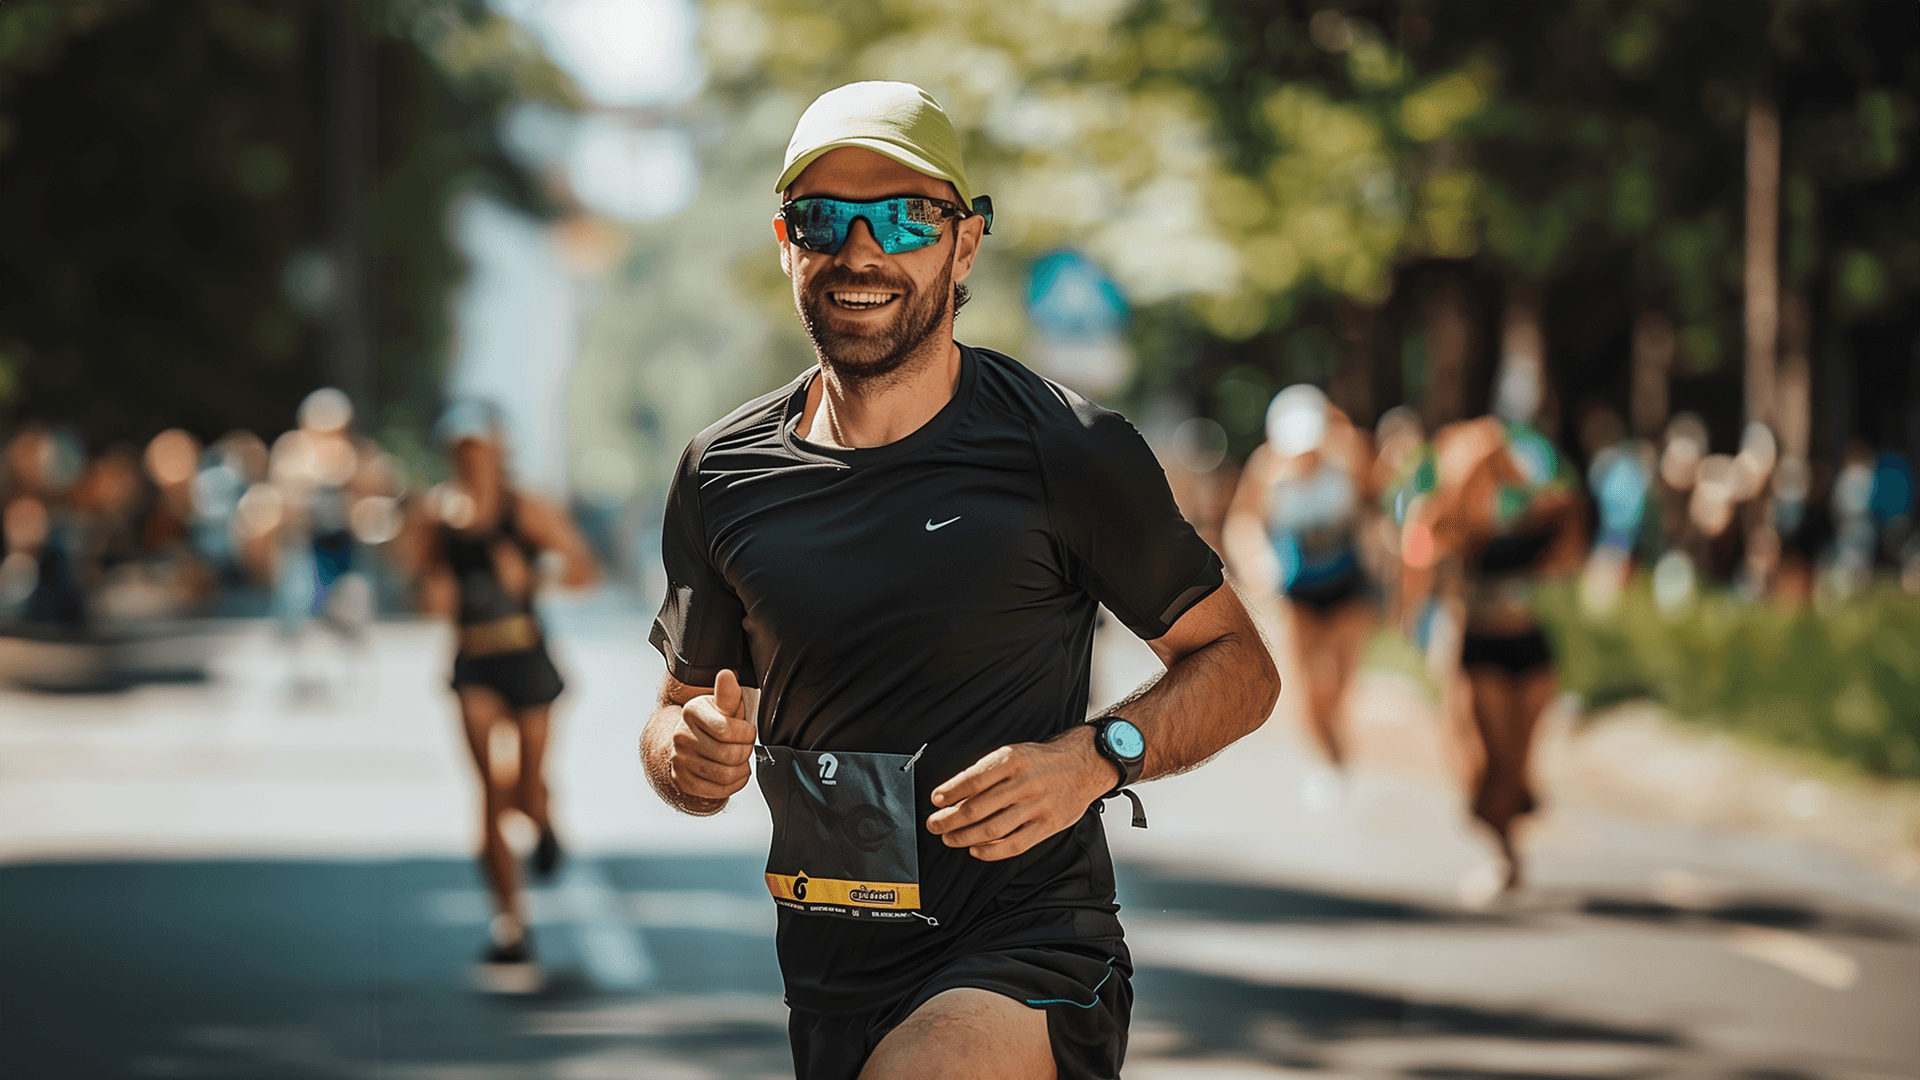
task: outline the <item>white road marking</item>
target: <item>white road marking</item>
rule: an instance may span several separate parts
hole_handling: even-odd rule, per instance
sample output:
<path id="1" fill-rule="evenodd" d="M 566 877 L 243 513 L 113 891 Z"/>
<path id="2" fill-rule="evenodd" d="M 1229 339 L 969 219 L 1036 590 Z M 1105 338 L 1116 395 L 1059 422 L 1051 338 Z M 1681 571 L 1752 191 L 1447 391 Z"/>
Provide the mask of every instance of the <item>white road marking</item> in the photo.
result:
<path id="1" fill-rule="evenodd" d="M 1771 964 L 1830 990 L 1843 991 L 1853 986 L 1860 976 L 1859 964 L 1854 958 L 1809 936 L 1792 931 L 1766 927 L 1742 926 L 1733 931 L 1728 948 L 1736 954 Z"/>
<path id="2" fill-rule="evenodd" d="M 563 906 L 574 925 L 578 947 L 588 974 L 605 987 L 636 990 L 656 980 L 658 972 L 640 930 L 627 924 L 615 894 L 596 862 L 576 859 L 569 867 L 558 890 Z"/>

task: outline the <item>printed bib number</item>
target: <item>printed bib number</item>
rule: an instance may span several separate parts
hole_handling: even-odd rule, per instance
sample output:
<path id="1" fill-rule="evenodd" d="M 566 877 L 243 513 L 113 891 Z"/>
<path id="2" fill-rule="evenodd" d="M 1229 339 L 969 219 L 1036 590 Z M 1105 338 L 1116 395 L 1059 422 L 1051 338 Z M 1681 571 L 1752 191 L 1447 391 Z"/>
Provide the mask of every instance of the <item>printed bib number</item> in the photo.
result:
<path id="1" fill-rule="evenodd" d="M 911 919 L 920 909 L 913 760 L 909 755 L 841 752 L 807 752 L 772 746 L 757 747 L 757 777 L 774 819 L 774 834 L 764 878 L 775 903 L 804 913 L 862 919 Z"/>

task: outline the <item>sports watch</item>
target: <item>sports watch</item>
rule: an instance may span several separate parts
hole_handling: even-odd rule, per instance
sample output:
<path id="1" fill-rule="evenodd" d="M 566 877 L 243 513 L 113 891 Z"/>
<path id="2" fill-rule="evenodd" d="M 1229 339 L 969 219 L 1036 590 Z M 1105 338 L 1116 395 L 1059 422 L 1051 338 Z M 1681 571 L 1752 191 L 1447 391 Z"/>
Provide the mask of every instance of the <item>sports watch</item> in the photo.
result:
<path id="1" fill-rule="evenodd" d="M 1095 744 L 1099 753 L 1120 768 L 1121 779 L 1112 791 L 1125 788 L 1138 781 L 1142 773 L 1146 746 L 1144 736 L 1135 724 L 1120 716 L 1107 716 L 1088 721 L 1095 729 Z"/>

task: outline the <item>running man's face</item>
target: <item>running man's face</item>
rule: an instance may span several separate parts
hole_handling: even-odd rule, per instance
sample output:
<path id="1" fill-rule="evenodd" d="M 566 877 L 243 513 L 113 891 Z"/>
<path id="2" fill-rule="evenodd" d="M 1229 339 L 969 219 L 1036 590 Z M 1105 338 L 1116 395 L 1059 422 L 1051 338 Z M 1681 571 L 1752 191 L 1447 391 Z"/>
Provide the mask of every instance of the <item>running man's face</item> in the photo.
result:
<path id="1" fill-rule="evenodd" d="M 831 255 L 802 248 L 785 240 L 779 231 L 782 268 L 793 282 L 796 307 L 822 362 L 843 378 L 862 383 L 884 376 L 951 336 L 953 285 L 969 276 L 985 221 L 977 216 L 946 223 L 939 244 L 891 256 L 878 245 L 866 220 L 856 220 L 839 252 Z M 804 170 L 788 190 L 787 197 L 828 196 L 857 202 L 903 195 L 926 196 L 959 203 L 954 185 L 918 172 L 874 152 L 856 147 L 841 147 L 822 156 Z"/>

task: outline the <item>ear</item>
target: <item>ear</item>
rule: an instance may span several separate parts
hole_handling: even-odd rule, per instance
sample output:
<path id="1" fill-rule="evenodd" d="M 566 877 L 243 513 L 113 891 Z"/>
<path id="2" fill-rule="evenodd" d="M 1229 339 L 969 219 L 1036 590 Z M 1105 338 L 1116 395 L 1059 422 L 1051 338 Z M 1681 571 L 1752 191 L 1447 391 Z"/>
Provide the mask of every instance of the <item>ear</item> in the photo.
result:
<path id="1" fill-rule="evenodd" d="M 956 283 L 962 282 L 969 276 L 985 230 L 985 222 L 982 217 L 975 215 L 956 221 L 956 240 L 952 279 Z"/>
<path id="2" fill-rule="evenodd" d="M 783 217 L 776 215 L 772 221 L 772 227 L 780 251 L 780 263 L 783 273 L 791 278 L 793 274 L 790 245 L 788 240 L 787 223 Z"/>

